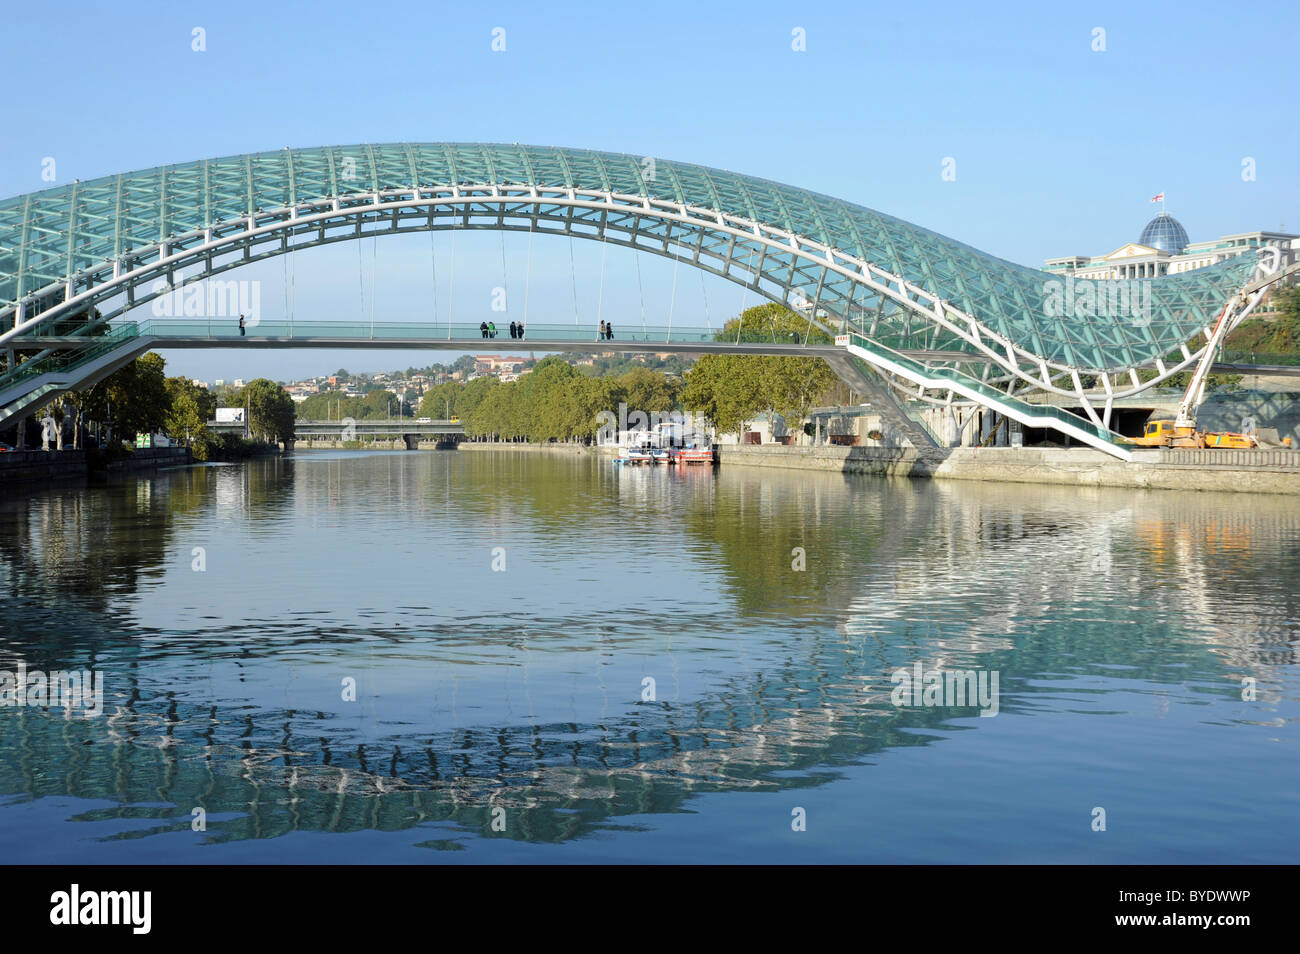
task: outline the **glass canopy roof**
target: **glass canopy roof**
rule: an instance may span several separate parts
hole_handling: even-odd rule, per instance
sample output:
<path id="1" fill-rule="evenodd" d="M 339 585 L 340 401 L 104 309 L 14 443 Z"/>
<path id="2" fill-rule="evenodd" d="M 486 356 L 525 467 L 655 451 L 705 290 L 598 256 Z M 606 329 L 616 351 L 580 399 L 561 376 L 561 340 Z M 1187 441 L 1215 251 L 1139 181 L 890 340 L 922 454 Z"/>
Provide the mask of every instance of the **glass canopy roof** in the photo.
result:
<path id="1" fill-rule="evenodd" d="M 731 213 L 807 237 L 878 266 L 942 298 L 1031 353 L 1082 370 L 1121 370 L 1164 356 L 1212 322 L 1226 298 L 1243 285 L 1254 266 L 1253 257 L 1242 256 L 1219 265 L 1146 282 L 1149 307 L 1116 314 L 1105 283 L 1074 281 L 1064 294 L 1062 277 L 994 257 L 953 239 L 874 210 L 800 188 L 707 167 L 638 156 L 574 149 L 496 144 L 411 143 L 319 147 L 243 155 L 172 165 L 85 181 L 0 200 L 0 307 L 66 281 L 81 270 L 111 262 L 172 236 L 276 208 L 336 196 L 417 186 L 502 184 L 594 189 L 660 198 Z M 874 310 L 877 335 L 915 335 L 918 317 L 887 302 Z M 1032 222 L 1028 208 L 1005 213 Z M 841 298 L 852 305 L 855 292 Z M 828 303 L 831 314 L 846 315 Z"/>

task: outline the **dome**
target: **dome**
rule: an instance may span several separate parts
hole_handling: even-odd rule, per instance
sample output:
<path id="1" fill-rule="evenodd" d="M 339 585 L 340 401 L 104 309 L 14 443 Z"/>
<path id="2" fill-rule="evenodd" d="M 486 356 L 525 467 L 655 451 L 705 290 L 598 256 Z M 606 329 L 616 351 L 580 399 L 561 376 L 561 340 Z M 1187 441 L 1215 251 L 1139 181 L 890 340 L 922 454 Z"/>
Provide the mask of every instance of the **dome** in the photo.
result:
<path id="1" fill-rule="evenodd" d="M 1161 212 L 1146 225 L 1137 243 L 1156 249 L 1176 254 L 1180 253 L 1187 247 L 1189 240 L 1184 227 L 1173 217 L 1166 212 Z"/>

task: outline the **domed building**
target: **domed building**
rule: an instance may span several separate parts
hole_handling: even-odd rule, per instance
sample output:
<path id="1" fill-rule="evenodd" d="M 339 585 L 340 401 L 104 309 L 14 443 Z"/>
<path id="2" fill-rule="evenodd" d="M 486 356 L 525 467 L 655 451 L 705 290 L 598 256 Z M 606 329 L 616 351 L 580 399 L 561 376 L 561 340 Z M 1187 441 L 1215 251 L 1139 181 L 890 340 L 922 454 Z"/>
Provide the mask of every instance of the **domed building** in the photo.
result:
<path id="1" fill-rule="evenodd" d="M 1275 246 L 1282 250 L 1282 265 L 1286 266 L 1300 259 L 1300 237 L 1289 233 L 1260 231 L 1230 235 L 1206 242 L 1190 243 L 1185 229 L 1179 221 L 1164 210 L 1146 224 L 1136 242 L 1129 242 L 1107 255 L 1091 257 L 1078 255 L 1047 259 L 1044 270 L 1081 279 L 1122 280 L 1153 278 L 1180 273 L 1212 265 L 1265 246 Z"/>
<path id="2" fill-rule="evenodd" d="M 1138 240 L 1139 245 L 1174 254 L 1181 254 L 1189 244 L 1187 232 L 1178 220 L 1163 210 L 1145 226 Z"/>

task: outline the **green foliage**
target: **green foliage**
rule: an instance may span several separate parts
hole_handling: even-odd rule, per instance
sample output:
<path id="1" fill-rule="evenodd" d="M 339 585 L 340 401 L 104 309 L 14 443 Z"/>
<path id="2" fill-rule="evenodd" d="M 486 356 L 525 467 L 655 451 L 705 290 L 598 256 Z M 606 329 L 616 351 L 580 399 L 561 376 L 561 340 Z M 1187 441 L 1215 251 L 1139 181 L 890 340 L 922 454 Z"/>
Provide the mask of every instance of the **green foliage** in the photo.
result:
<path id="1" fill-rule="evenodd" d="M 198 460 L 207 460 L 212 436 L 206 424 L 215 416 L 216 395 L 197 385 L 186 377 L 178 376 L 165 379 L 169 403 L 164 425 L 166 431 L 172 438 L 188 442 L 194 457 Z"/>
<path id="2" fill-rule="evenodd" d="M 110 425 L 116 438 L 130 440 L 138 433 L 151 433 L 164 429 L 171 404 L 164 371 L 166 360 L 151 351 L 131 362 L 83 393 L 83 409 L 86 417 Z"/>
<path id="3" fill-rule="evenodd" d="M 294 436 L 295 406 L 287 392 L 279 385 L 269 379 L 259 378 L 249 382 L 241 395 L 241 403 L 248 407 L 250 431 L 256 436 L 268 441 L 291 441 Z"/>
<path id="4" fill-rule="evenodd" d="M 777 303 L 767 303 L 746 309 L 741 315 L 728 321 L 716 337 L 720 341 L 795 343 L 833 343 L 832 337 L 811 323 L 807 317 L 800 315 Z"/>
<path id="5" fill-rule="evenodd" d="M 1300 353 L 1300 288 L 1286 287 L 1274 293 L 1271 300 L 1276 310 L 1270 315 L 1247 319 L 1225 338 L 1223 350 L 1292 355 Z"/>
<path id="6" fill-rule="evenodd" d="M 460 390 L 452 412 L 466 421 L 472 418 L 475 410 L 492 388 L 500 386 L 500 382 L 495 377 L 484 376 L 475 379 L 465 384 Z"/>
<path id="7" fill-rule="evenodd" d="M 242 460 L 256 456 L 263 456 L 275 450 L 263 442 L 246 439 L 240 435 L 227 433 L 218 433 L 210 436 L 205 447 L 206 456 L 199 459 L 230 462 Z"/>
<path id="8" fill-rule="evenodd" d="M 800 421 L 821 396 L 835 389 L 838 379 L 822 359 L 784 356 L 709 355 L 700 359 L 687 375 L 681 400 L 688 409 L 702 414 L 722 432 L 739 432 L 745 423 L 761 413 L 778 414 L 791 424 Z M 775 303 L 752 307 L 727 323 L 717 337 L 726 341 L 828 343 L 833 339 L 801 316 Z"/>
<path id="9" fill-rule="evenodd" d="M 456 415 L 456 399 L 463 387 L 460 382 L 448 381 L 428 389 L 420 402 L 418 410 L 418 416 L 439 420 L 444 420 Z"/>
<path id="10" fill-rule="evenodd" d="M 709 355 L 700 359 L 686 377 L 686 383 L 682 395 L 682 403 L 689 410 L 701 414 L 721 432 L 740 432 L 744 424 L 762 410 L 763 404 L 762 370 L 759 357 L 736 355 Z"/>
<path id="11" fill-rule="evenodd" d="M 486 375 L 465 384 L 449 382 L 429 390 L 420 406 L 420 415 L 439 419 L 459 415 L 468 435 L 547 442 L 552 440 L 590 442 L 599 427 L 598 415 L 602 410 L 617 413 L 619 402 L 626 402 L 630 409 L 665 412 L 677 407 L 679 384 L 660 373 L 639 367 L 617 377 L 587 377 L 561 357 L 551 356 L 538 363 L 531 372 L 506 384 Z"/>
<path id="12" fill-rule="evenodd" d="M 591 360 L 591 364 L 582 364 L 577 367 L 579 373 L 588 377 L 616 377 L 638 369 L 643 369 L 681 376 L 692 364 L 691 360 L 682 356 L 673 354 L 663 358 L 650 354 L 616 354 L 609 356 L 594 355 L 574 352 L 560 354 L 564 359 Z"/>
<path id="13" fill-rule="evenodd" d="M 399 416 L 414 417 L 414 409 L 409 402 L 403 404 L 394 392 L 382 389 L 369 391 L 360 397 L 346 397 L 334 392 L 327 392 L 310 396 L 303 402 L 295 407 L 297 420 L 339 420 L 350 417 L 357 420 L 370 419 L 385 419 Z"/>

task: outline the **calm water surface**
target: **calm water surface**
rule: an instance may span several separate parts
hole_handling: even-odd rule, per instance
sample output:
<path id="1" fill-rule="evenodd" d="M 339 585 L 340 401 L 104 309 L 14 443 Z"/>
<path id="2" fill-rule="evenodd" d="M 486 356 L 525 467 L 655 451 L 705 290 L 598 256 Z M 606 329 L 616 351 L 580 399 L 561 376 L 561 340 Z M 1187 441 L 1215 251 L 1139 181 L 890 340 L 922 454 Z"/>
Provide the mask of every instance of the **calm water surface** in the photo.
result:
<path id="1" fill-rule="evenodd" d="M 1300 512 L 1291 498 L 894 481 L 780 470 L 619 470 L 594 459 L 501 452 L 301 453 L 289 459 L 190 469 L 100 486 L 11 495 L 0 501 L 0 669 L 93 669 L 105 676 L 105 715 L 95 718 L 35 707 L 0 707 L 0 855 L 16 862 L 474 861 L 1293 862 L 1300 860 L 1300 677 L 1297 666 Z M 999 675 L 998 714 L 981 718 L 978 707 L 895 706 L 891 673 L 922 668 Z M 206 811 L 207 831 L 192 831 L 193 809 Z"/>

